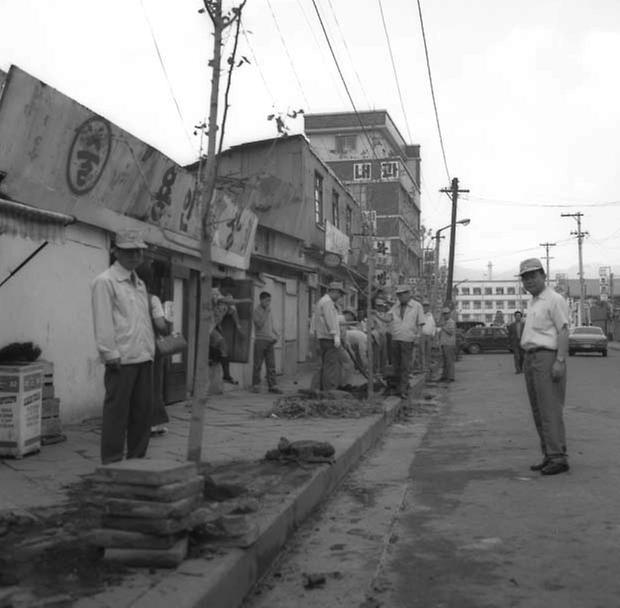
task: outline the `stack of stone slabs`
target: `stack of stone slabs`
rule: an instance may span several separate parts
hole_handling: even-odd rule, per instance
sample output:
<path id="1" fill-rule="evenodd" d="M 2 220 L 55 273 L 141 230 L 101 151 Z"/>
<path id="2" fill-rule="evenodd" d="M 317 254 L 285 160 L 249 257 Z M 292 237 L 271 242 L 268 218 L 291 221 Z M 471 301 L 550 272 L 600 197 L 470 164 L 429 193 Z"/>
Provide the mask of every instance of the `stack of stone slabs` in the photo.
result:
<path id="1" fill-rule="evenodd" d="M 204 480 L 197 472 L 196 464 L 164 460 L 131 459 L 117 463 L 100 466 L 95 475 L 95 493 L 100 497 L 104 511 L 101 528 L 93 531 L 91 537 L 93 543 L 105 549 L 104 560 L 135 566 L 160 567 L 175 567 L 185 558 L 187 551 L 189 516 L 202 500 Z"/>

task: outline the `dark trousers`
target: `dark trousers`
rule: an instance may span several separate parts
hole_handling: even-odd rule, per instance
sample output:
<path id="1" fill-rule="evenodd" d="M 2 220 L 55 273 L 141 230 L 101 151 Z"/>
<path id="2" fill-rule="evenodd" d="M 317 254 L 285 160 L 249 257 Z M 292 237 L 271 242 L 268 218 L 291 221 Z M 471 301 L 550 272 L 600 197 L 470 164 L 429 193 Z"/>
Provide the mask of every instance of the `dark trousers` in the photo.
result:
<path id="1" fill-rule="evenodd" d="M 339 355 L 339 350 L 335 347 L 333 339 L 319 339 L 321 355 L 320 384 L 320 389 L 325 391 L 337 389 L 340 384 L 341 374 L 341 363 Z"/>
<path id="2" fill-rule="evenodd" d="M 442 377 L 449 380 L 455 380 L 455 371 L 456 349 L 456 345 L 449 345 L 443 344 L 441 347 L 443 366 L 443 370 Z"/>
<path id="3" fill-rule="evenodd" d="M 561 381 L 553 382 L 551 375 L 551 370 L 556 357 L 556 351 L 538 351 L 533 353 L 526 353 L 524 360 L 524 369 L 527 391 L 536 428 L 540 440 L 541 450 L 546 460 L 564 462 L 566 459 L 566 440 L 563 414 L 566 386 L 566 375 Z"/>
<path id="4" fill-rule="evenodd" d="M 411 371 L 414 343 L 401 341 L 392 339 L 391 344 L 391 358 L 393 369 L 393 384 L 400 394 L 407 394 L 409 386 L 409 375 Z"/>
<path id="5" fill-rule="evenodd" d="M 153 365 L 153 404 L 151 422 L 151 426 L 157 426 L 169 422 L 169 417 L 166 411 L 164 401 L 164 359 L 156 353 Z"/>
<path id="6" fill-rule="evenodd" d="M 275 372 L 275 359 L 274 346 L 275 342 L 272 340 L 260 339 L 256 339 L 254 343 L 253 360 L 253 365 L 252 386 L 258 386 L 261 382 L 261 371 L 264 360 L 266 366 L 266 373 L 267 383 L 269 388 L 275 387 L 276 383 Z"/>
<path id="7" fill-rule="evenodd" d="M 152 412 L 152 394 L 153 390 L 152 361 L 144 363 L 121 365 L 119 369 L 106 367 L 104 378 L 105 392 L 101 437 L 101 459 L 104 464 L 123 460 L 125 444 L 127 444 L 127 458 L 141 458 L 145 456 L 149 441 Z"/>
<path id="8" fill-rule="evenodd" d="M 525 352 L 521 347 L 517 345 L 513 345 L 513 354 L 515 369 L 516 372 L 523 372 L 524 358 Z"/>

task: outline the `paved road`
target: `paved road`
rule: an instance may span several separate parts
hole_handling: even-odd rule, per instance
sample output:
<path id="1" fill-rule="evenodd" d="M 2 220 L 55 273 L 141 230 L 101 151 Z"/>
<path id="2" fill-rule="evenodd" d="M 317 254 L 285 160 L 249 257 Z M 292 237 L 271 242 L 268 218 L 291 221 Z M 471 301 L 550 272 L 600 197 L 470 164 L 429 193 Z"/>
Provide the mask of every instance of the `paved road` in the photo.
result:
<path id="1" fill-rule="evenodd" d="M 587 355 L 570 358 L 566 419 L 571 472 L 553 477 L 542 477 L 529 471 L 529 465 L 539 459 L 537 440 L 524 393 L 523 376 L 514 374 L 510 355 L 465 356 L 458 367 L 458 382 L 451 388 L 445 410 L 432 424 L 417 454 L 411 471 L 412 483 L 406 506 L 397 526 L 398 542 L 392 546 L 383 570 L 389 588 L 382 598 L 386 607 L 448 607 L 607 608 L 620 606 L 620 513 L 617 506 L 620 496 L 619 438 L 620 434 L 620 353 L 610 351 L 609 358 Z"/>
<path id="2" fill-rule="evenodd" d="M 304 529 L 251 605 L 256 608 L 295 605 L 301 608 L 312 606 L 381 608 L 610 608 L 620 606 L 620 509 L 620 473 L 618 450 L 620 431 L 620 352 L 610 351 L 608 358 L 581 356 L 570 358 L 566 419 L 571 472 L 553 477 L 542 477 L 528 468 L 541 457 L 525 394 L 523 375 L 514 375 L 511 355 L 491 354 L 464 357 L 457 367 L 457 382 L 439 393 L 440 406 L 423 437 L 415 437 L 414 429 L 398 429 L 356 474 L 310 526 Z M 323 589 L 303 590 L 302 573 L 322 571 L 328 574 Z M 350 503 L 351 487 L 362 487 L 368 504 Z M 413 462 L 404 475 L 402 464 Z"/>

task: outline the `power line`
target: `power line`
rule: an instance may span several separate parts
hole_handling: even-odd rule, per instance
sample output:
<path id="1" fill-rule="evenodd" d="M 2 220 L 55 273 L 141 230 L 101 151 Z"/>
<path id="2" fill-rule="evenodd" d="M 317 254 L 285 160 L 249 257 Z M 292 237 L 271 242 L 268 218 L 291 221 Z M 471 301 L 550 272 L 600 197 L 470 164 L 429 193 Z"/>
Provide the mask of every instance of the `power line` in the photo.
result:
<path id="1" fill-rule="evenodd" d="M 178 101 L 176 97 L 167 71 L 165 65 L 154 31 L 144 4 L 143 0 L 140 0 L 141 6 L 142 7 L 146 22 L 149 28 L 152 39 L 161 68 L 166 80 L 170 94 L 175 105 L 177 112 L 182 124 L 184 132 L 194 153 L 196 151 L 195 144 L 191 138 L 187 129 L 186 123 Z"/>
<path id="2" fill-rule="evenodd" d="M 434 110 L 438 132 L 439 139 L 442 152 L 444 166 L 448 180 L 451 181 L 450 170 L 449 172 L 446 155 L 437 106 L 431 69 L 428 49 L 423 18 L 420 0 L 417 0 L 418 11 L 425 52 L 426 61 L 429 80 Z"/>
<path id="3" fill-rule="evenodd" d="M 610 201 L 599 203 L 592 203 L 588 204 L 580 203 L 560 203 L 538 202 L 528 202 L 504 200 L 492 198 L 487 198 L 469 195 L 469 196 L 463 197 L 467 200 L 475 200 L 484 204 L 492 204 L 498 206 L 514 206 L 527 207 L 550 208 L 572 208 L 576 207 L 601 208 L 615 206 L 620 206 L 620 201 Z"/>
<path id="4" fill-rule="evenodd" d="M 263 71 L 258 61 L 258 59 L 245 28 L 243 28 L 242 33 L 250 50 L 253 60 L 265 88 L 272 101 L 272 105 L 275 110 L 275 98 L 268 84 Z"/>
<path id="5" fill-rule="evenodd" d="M 406 111 L 405 110 L 403 98 L 393 53 L 382 4 L 382 0 L 378 0 L 382 22 L 388 48 L 395 81 L 402 112 L 410 142 L 413 143 L 413 140 Z"/>
<path id="6" fill-rule="evenodd" d="M 277 30 L 289 61 L 290 65 L 298 85 L 300 91 L 304 99 L 306 105 L 306 109 L 310 109 L 310 105 L 306 96 L 291 55 L 280 27 L 274 11 L 271 4 L 270 0 L 265 0 L 268 6 L 275 24 Z"/>
<path id="7" fill-rule="evenodd" d="M 339 33 L 348 56 L 350 62 L 356 77 L 361 90 L 364 96 L 369 109 L 370 109 L 374 106 L 370 101 L 369 97 L 362 82 L 358 72 L 356 68 L 342 29 L 341 27 L 334 8 L 331 0 L 328 0 L 329 5 L 337 27 Z"/>
<path id="8" fill-rule="evenodd" d="M 323 20 L 316 2 L 316 0 L 312 0 L 313 5 L 323 32 L 325 38 L 331 53 L 333 59 L 346 92 L 359 124 L 361 129 L 367 140 L 371 151 L 376 161 L 380 160 L 377 155 L 369 135 L 360 116 L 342 71 L 334 50 Z M 411 178 L 418 192 L 420 192 L 420 188 L 412 174 Z"/>

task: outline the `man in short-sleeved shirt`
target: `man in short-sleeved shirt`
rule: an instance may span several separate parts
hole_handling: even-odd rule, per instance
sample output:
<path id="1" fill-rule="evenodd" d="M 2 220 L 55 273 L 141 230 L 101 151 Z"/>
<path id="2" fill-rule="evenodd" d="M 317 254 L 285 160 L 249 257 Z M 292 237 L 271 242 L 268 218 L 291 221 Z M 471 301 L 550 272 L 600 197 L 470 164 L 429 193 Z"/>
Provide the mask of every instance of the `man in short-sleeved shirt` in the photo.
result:
<path id="1" fill-rule="evenodd" d="M 535 424 L 540 440 L 543 457 L 542 462 L 531 466 L 531 470 L 539 471 L 544 475 L 555 475 L 569 470 L 566 453 L 566 443 L 563 413 L 566 385 L 566 358 L 568 350 L 568 306 L 564 298 L 546 285 L 546 276 L 541 262 L 537 259 L 527 259 L 521 263 L 519 272 L 524 288 L 533 296 L 528 306 L 526 319 L 521 338 L 521 346 L 524 351 L 524 368 L 527 390 Z"/>

